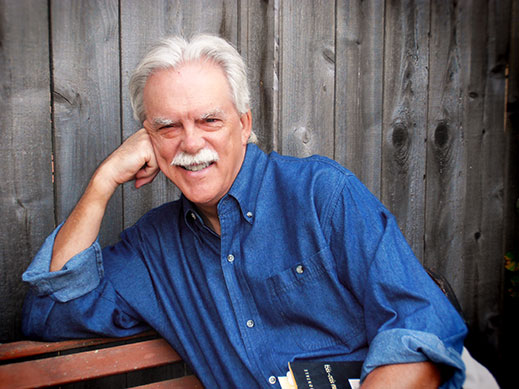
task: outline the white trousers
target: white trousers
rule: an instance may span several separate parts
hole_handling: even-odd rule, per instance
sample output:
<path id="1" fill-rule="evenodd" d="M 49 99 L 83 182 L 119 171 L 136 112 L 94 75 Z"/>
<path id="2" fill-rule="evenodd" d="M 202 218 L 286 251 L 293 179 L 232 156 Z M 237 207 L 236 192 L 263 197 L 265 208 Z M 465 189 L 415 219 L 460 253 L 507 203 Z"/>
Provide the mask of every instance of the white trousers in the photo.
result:
<path id="1" fill-rule="evenodd" d="M 465 364 L 466 370 L 466 378 L 462 389 L 499 389 L 497 382 L 493 376 L 486 367 L 481 364 L 472 357 L 467 349 L 464 346 L 462 354 L 462 359 Z"/>

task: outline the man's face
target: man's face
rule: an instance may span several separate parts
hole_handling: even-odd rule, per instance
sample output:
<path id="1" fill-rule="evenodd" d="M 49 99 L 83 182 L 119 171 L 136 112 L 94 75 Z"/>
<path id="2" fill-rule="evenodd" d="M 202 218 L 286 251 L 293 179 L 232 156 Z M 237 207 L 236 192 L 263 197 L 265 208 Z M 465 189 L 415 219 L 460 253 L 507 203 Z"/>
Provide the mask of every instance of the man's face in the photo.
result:
<path id="1" fill-rule="evenodd" d="M 215 210 L 218 202 L 228 191 L 237 175 L 244 159 L 247 141 L 251 130 L 251 120 L 250 111 L 242 115 L 238 113 L 233 103 L 229 85 L 222 69 L 213 63 L 194 62 L 183 65 L 177 69 L 160 70 L 149 77 L 144 89 L 144 103 L 146 115 L 144 125 L 150 136 L 161 171 L 181 190 L 184 195 L 202 210 Z M 193 164 L 189 157 L 197 154 L 204 150 L 213 152 L 201 159 L 206 163 Z M 187 154 L 188 167 L 172 163 L 173 159 L 183 153 Z M 213 157 L 215 151 L 219 159 Z"/>

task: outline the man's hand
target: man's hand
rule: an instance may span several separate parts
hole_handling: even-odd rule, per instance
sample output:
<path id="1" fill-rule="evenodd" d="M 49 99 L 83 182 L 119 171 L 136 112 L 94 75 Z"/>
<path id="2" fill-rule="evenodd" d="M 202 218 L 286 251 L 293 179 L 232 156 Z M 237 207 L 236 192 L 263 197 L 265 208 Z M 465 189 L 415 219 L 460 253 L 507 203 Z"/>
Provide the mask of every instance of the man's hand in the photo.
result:
<path id="1" fill-rule="evenodd" d="M 50 271 L 60 270 L 72 257 L 90 246 L 97 237 L 108 202 L 118 186 L 128 181 L 135 180 L 135 187 L 139 188 L 153 180 L 159 172 L 158 166 L 151 141 L 145 129 L 141 129 L 131 136 L 100 165 L 92 177 L 83 195 L 69 216 L 57 235 L 54 244 Z"/>
<path id="2" fill-rule="evenodd" d="M 131 136 L 104 161 L 99 167 L 93 177 L 93 180 L 100 178 L 98 184 L 103 183 L 107 185 L 107 189 L 111 196 L 118 186 L 128 181 L 135 180 L 135 187 L 139 188 L 146 184 L 150 183 L 158 173 L 159 169 L 149 135 L 144 128 Z"/>
<path id="3" fill-rule="evenodd" d="M 420 362 L 418 363 L 413 363 L 386 365 L 375 368 L 365 379 L 361 387 L 362 389 L 383 388 L 413 389 L 424 388 L 438 388 L 441 383 L 441 375 L 439 369 L 432 362 Z"/>

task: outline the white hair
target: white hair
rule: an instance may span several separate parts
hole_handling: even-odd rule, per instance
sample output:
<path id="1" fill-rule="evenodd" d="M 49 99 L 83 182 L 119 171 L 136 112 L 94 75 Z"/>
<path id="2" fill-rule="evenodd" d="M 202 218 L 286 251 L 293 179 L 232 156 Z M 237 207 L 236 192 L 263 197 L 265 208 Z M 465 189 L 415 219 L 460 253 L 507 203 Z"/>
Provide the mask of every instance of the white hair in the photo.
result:
<path id="1" fill-rule="evenodd" d="M 129 84 L 131 105 L 135 119 L 141 122 L 145 121 L 146 115 L 143 98 L 143 93 L 148 77 L 158 70 L 167 69 L 174 69 L 187 63 L 205 60 L 213 62 L 222 68 L 230 87 L 233 102 L 240 115 L 245 114 L 250 108 L 250 95 L 247 78 L 247 68 L 242 58 L 235 48 L 225 40 L 216 36 L 205 34 L 200 34 L 193 37 L 190 41 L 178 36 L 168 37 L 159 42 L 146 54 L 132 74 Z M 254 143 L 258 140 L 252 131 L 248 141 Z"/>

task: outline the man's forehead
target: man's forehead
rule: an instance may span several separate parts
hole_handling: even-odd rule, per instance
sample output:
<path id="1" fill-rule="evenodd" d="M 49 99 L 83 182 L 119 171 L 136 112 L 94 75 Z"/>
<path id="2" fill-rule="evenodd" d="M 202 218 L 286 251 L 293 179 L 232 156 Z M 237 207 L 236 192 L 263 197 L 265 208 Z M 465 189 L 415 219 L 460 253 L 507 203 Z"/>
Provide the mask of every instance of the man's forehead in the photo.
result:
<path id="1" fill-rule="evenodd" d="M 168 122 L 181 120 L 189 115 L 193 119 L 201 118 L 216 114 L 221 115 L 226 113 L 229 109 L 228 104 L 235 108 L 232 93 L 227 79 L 222 69 L 217 65 L 210 63 L 194 63 L 184 64 L 175 69 L 161 69 L 150 75 L 144 88 L 143 101 L 146 116 L 148 121 L 159 125 Z"/>

